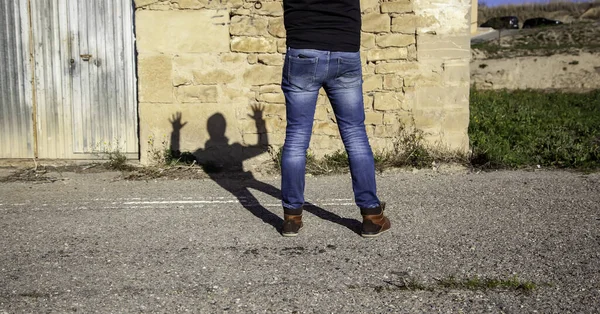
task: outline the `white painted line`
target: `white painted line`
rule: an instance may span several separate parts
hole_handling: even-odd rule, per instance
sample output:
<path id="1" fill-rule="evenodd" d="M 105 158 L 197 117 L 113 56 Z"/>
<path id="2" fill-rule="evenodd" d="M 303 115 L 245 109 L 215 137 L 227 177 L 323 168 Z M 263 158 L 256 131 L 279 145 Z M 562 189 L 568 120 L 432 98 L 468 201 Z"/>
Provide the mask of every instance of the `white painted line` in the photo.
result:
<path id="1" fill-rule="evenodd" d="M 127 205 L 135 205 L 156 204 L 217 204 L 236 203 L 240 203 L 239 201 L 235 200 L 229 200 L 227 201 L 147 201 L 129 202 L 125 202 L 122 204 Z"/>

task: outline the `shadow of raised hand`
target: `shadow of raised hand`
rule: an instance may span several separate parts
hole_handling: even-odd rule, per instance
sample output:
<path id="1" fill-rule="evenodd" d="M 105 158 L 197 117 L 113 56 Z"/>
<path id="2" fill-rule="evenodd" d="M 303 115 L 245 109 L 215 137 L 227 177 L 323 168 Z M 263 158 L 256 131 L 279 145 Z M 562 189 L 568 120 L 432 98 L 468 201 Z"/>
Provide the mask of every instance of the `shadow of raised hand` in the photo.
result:
<path id="1" fill-rule="evenodd" d="M 173 132 L 172 130 L 170 145 L 171 153 L 174 158 L 177 158 L 181 156 L 180 146 L 180 142 L 181 130 L 188 122 L 182 123 L 182 112 L 176 112 L 169 120 L 172 126 Z"/>

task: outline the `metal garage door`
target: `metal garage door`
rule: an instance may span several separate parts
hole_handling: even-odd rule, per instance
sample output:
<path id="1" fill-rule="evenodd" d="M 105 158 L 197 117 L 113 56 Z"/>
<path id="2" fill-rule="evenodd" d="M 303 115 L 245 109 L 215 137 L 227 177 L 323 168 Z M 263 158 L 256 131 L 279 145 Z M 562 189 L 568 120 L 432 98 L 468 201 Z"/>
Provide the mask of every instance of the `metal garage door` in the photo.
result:
<path id="1" fill-rule="evenodd" d="M 21 8 L 20 17 L 30 15 L 30 26 L 31 55 L 28 61 L 32 63 L 32 110 L 37 157 L 47 159 L 87 159 L 99 157 L 99 153 L 107 150 L 124 152 L 131 158 L 138 158 L 137 115 L 137 105 L 135 85 L 134 39 L 133 28 L 133 9 L 131 1 L 113 0 L 20 0 L 19 2 L 29 2 L 29 7 Z M 13 120 L 17 118 L 13 115 L 9 119 Z M 28 41 L 21 37 L 22 42 Z"/>

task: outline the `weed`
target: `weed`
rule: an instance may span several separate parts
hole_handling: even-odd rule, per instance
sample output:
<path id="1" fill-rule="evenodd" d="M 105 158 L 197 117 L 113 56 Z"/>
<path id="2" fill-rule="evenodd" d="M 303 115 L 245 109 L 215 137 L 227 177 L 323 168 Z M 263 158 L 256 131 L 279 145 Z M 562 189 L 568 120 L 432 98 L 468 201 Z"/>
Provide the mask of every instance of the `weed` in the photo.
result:
<path id="1" fill-rule="evenodd" d="M 485 168 L 514 168 L 536 166 L 579 169 L 584 170 L 600 168 L 600 127 L 600 106 L 600 90 L 582 94 L 574 93 L 551 92 L 545 93 L 527 90 L 515 91 L 479 91 L 472 88 L 469 132 L 472 151 L 471 164 Z"/>
<path id="2" fill-rule="evenodd" d="M 135 168 L 127 163 L 127 157 L 121 150 L 117 140 L 113 143 L 103 142 L 104 143 L 99 143 L 91 150 L 94 155 L 105 161 L 103 165 L 106 169 L 110 170 L 125 171 L 131 170 Z"/>
<path id="3" fill-rule="evenodd" d="M 151 165 L 161 167 L 167 167 L 181 165 L 191 165 L 195 164 L 196 160 L 195 156 L 190 152 L 185 152 L 175 151 L 170 148 L 166 137 L 164 135 L 159 145 L 155 140 L 155 136 L 151 135 L 147 141 L 148 145 L 148 159 Z"/>
<path id="4" fill-rule="evenodd" d="M 407 127 L 402 123 L 399 128 L 399 132 L 393 140 L 393 147 L 391 150 L 375 152 L 374 155 L 375 166 L 378 171 L 382 171 L 388 168 L 410 167 L 421 168 L 426 168 L 437 162 L 467 163 L 468 158 L 465 154 L 433 147 L 434 146 L 427 146 L 424 141 L 424 132 L 413 127 Z M 346 173 L 349 167 L 349 162 L 347 153 L 341 149 L 333 153 L 325 155 L 321 158 L 317 158 L 311 151 L 308 151 L 306 157 L 306 172 L 313 175 L 333 174 Z M 282 148 L 277 151 L 271 150 L 270 153 L 272 159 L 279 171 L 281 166 Z"/>
<path id="5" fill-rule="evenodd" d="M 494 290 L 498 289 L 517 290 L 525 292 L 531 292 L 536 289 L 537 285 L 530 281 L 520 281 L 516 275 L 507 279 L 481 278 L 477 276 L 457 280 L 454 276 L 450 276 L 437 281 L 438 286 L 448 289 L 455 289 L 462 290 L 460 289 L 473 290 Z"/>

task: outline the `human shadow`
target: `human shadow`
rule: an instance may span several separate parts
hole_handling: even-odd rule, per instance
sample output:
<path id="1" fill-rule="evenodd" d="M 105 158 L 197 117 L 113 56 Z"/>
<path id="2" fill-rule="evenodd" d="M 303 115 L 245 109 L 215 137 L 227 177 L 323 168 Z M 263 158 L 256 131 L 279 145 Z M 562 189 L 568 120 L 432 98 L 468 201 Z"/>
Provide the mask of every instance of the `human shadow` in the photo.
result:
<path id="1" fill-rule="evenodd" d="M 263 114 L 264 108 L 260 106 L 251 106 L 252 114 L 248 115 L 255 123 L 258 140 L 256 145 L 243 145 L 239 143 L 229 144 L 229 140 L 226 136 L 227 122 L 223 115 L 219 113 L 213 114 L 207 121 L 207 130 L 210 137 L 206 142 L 203 148 L 197 149 L 192 156 L 214 182 L 237 198 L 240 204 L 253 215 L 274 227 L 280 233 L 283 221 L 280 217 L 269 210 L 257 200 L 250 190 L 256 190 L 271 196 L 277 200 L 281 200 L 281 190 L 267 183 L 257 180 L 251 171 L 243 171 L 243 161 L 254 157 L 269 151 L 269 141 Z M 306 203 L 304 207 L 306 211 L 318 217 L 344 226 L 358 234 L 361 224 L 356 220 L 342 217 L 310 203 Z M 169 121 L 173 128 L 171 136 L 171 150 L 174 157 L 187 155 L 180 152 L 180 138 L 181 130 L 188 122 L 182 122 L 182 114 L 178 111 Z"/>

